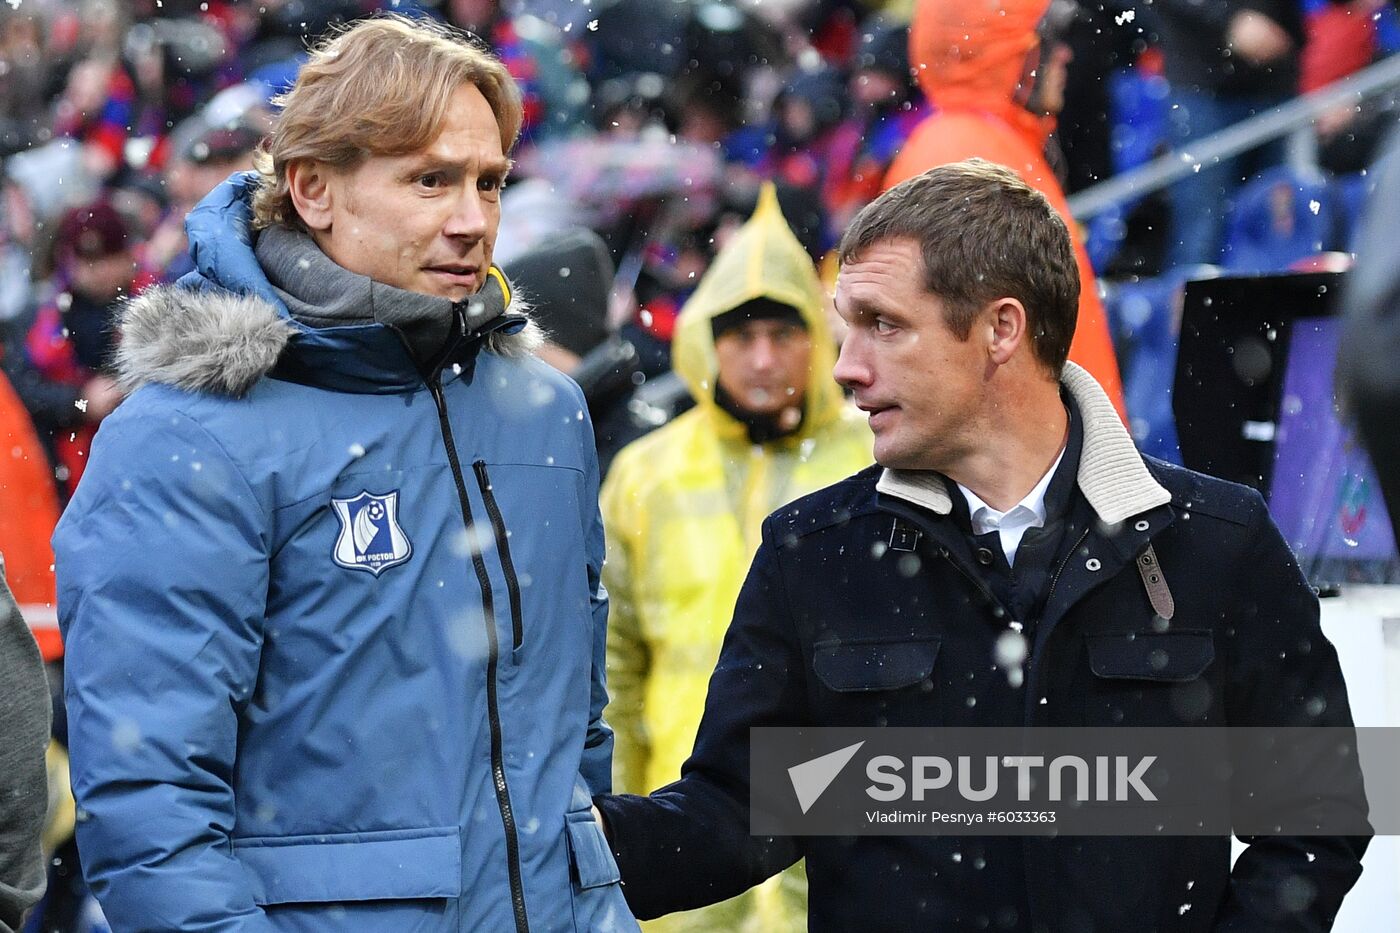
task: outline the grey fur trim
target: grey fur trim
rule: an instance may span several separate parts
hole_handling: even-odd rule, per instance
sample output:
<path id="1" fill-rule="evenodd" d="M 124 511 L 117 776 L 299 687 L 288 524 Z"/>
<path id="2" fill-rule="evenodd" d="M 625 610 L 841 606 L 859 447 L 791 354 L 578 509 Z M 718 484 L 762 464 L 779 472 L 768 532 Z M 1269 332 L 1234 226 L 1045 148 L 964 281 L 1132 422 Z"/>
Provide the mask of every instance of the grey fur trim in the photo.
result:
<path id="1" fill-rule="evenodd" d="M 214 290 L 198 291 L 171 286 L 161 286 L 147 290 L 125 304 L 121 314 L 121 335 L 116 356 L 119 383 L 128 394 L 146 383 L 160 383 L 188 390 L 241 397 L 272 368 L 296 329 L 269 303 L 261 298 Z"/>
<path id="2" fill-rule="evenodd" d="M 127 394 L 148 383 L 166 384 L 186 390 L 241 397 L 262 377 L 270 372 L 297 328 L 264 299 L 215 290 L 199 291 L 168 285 L 150 289 L 125 303 L 120 316 L 121 337 L 116 354 L 118 381 Z M 517 334 L 489 334 L 485 349 L 506 358 L 523 358 L 533 353 L 545 340 L 538 323 L 531 321 Z M 510 312 L 528 315 L 531 309 L 518 295 L 509 307 Z"/>
<path id="3" fill-rule="evenodd" d="M 543 330 L 536 321 L 530 319 L 520 332 L 514 334 L 494 333 L 487 336 L 485 350 L 506 358 L 521 358 L 531 355 L 545 342 L 546 336 Z M 529 317 L 533 309 L 525 298 L 517 292 L 512 295 L 512 300 L 507 309 L 508 312 Z"/>

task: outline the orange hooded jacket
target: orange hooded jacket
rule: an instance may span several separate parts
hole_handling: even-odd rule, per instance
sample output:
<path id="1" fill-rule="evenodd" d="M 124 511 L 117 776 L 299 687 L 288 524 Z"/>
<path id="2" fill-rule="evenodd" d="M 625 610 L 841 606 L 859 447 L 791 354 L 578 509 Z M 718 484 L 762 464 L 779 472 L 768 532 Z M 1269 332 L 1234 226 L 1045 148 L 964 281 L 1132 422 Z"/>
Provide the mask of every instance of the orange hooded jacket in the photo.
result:
<path id="1" fill-rule="evenodd" d="M 1092 373 L 1114 402 L 1121 417 L 1125 415 L 1119 371 L 1104 312 L 1097 293 L 1093 271 L 1069 213 L 1066 198 L 1043 153 L 1054 119 L 1034 116 L 1016 98 L 1029 90 L 1021 85 L 1028 55 L 1038 46 L 1037 27 L 1048 6 L 1048 0 L 918 0 L 909 37 L 910 58 L 921 86 L 936 111 L 918 126 L 892 164 L 883 183 L 887 189 L 930 168 L 978 156 L 1007 166 L 1044 194 L 1069 225 L 1081 280 L 1078 321 L 1069 357 Z"/>
<path id="2" fill-rule="evenodd" d="M 4 572 L 13 594 L 33 629 L 45 659 L 51 661 L 63 654 L 55 614 L 55 582 L 50 538 L 57 522 L 58 509 L 51 469 L 32 426 L 29 415 L 6 378 L 0 374 L 0 552 L 4 557 Z"/>

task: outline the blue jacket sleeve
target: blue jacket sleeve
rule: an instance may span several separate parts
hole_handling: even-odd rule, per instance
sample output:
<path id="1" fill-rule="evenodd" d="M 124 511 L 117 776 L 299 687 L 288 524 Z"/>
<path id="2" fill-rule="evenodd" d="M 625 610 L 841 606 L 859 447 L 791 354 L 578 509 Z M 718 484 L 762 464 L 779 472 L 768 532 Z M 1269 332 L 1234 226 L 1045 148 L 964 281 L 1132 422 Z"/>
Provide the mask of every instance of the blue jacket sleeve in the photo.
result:
<path id="1" fill-rule="evenodd" d="M 66 642 L 66 689 L 73 788 L 79 810 L 77 836 L 86 875 L 113 929 L 125 931 L 201 931 L 227 933 L 271 930 L 229 845 L 235 814 L 232 786 L 240 711 L 248 704 L 257 673 L 269 576 L 265 512 L 240 472 L 216 441 L 182 413 L 148 403 L 144 391 L 131 399 L 101 428 L 82 482 L 54 537 L 60 620 Z"/>
<path id="2" fill-rule="evenodd" d="M 580 771 L 591 795 L 610 793 L 612 782 L 613 732 L 602 716 L 608 700 L 606 680 L 606 661 L 608 598 L 601 576 L 605 555 L 604 529 L 599 506 L 599 472 L 591 424 L 585 419 L 583 459 L 586 465 L 585 492 L 581 503 L 586 539 L 587 579 L 590 592 L 590 606 L 593 620 L 589 723 Z M 580 394 L 580 406 L 585 405 Z"/>

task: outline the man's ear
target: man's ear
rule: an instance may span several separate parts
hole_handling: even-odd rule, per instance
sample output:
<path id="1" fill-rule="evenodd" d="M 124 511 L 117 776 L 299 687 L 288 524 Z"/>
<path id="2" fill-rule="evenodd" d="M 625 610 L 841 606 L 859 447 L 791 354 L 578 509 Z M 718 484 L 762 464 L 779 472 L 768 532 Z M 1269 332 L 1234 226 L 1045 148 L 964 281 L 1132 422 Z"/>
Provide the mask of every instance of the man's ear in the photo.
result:
<path id="1" fill-rule="evenodd" d="M 997 298 L 987 306 L 986 310 L 991 330 L 991 338 L 988 348 L 990 361 L 998 365 L 1003 365 L 1011 360 L 1017 349 L 1030 339 L 1027 330 L 1027 312 L 1019 300 L 1011 297 Z"/>
<path id="2" fill-rule="evenodd" d="M 326 232 L 330 230 L 332 219 L 332 189 L 329 176 L 330 168 L 323 163 L 310 160 L 296 160 L 287 165 L 287 180 L 289 192 L 296 210 L 306 227 L 313 232 Z"/>

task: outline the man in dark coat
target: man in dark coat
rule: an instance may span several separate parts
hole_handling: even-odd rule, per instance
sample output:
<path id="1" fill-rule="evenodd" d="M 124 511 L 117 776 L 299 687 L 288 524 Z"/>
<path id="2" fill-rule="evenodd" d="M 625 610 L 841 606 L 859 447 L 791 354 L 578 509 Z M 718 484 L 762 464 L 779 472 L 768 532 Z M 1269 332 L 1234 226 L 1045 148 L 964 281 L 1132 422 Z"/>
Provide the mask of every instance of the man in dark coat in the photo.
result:
<path id="1" fill-rule="evenodd" d="M 1347 696 L 1335 652 L 1319 628 L 1318 604 L 1256 492 L 1141 456 L 1094 378 L 1065 359 L 1074 328 L 1078 281 L 1067 229 L 1045 198 L 1004 168 L 973 160 L 935 168 L 888 191 L 858 215 L 842 242 L 836 309 L 850 326 L 834 373 L 869 415 L 878 465 L 770 515 L 718 661 L 694 750 L 679 781 L 648 796 L 598 796 L 631 907 L 641 919 L 729 897 L 805 855 L 810 879 L 810 930 L 1205 931 L 1326 931 L 1358 874 L 1366 837 L 1243 836 L 1248 847 L 1232 868 L 1229 837 L 1029 837 L 886 836 L 771 838 L 749 836 L 750 728 L 770 726 L 1351 726 Z"/>

